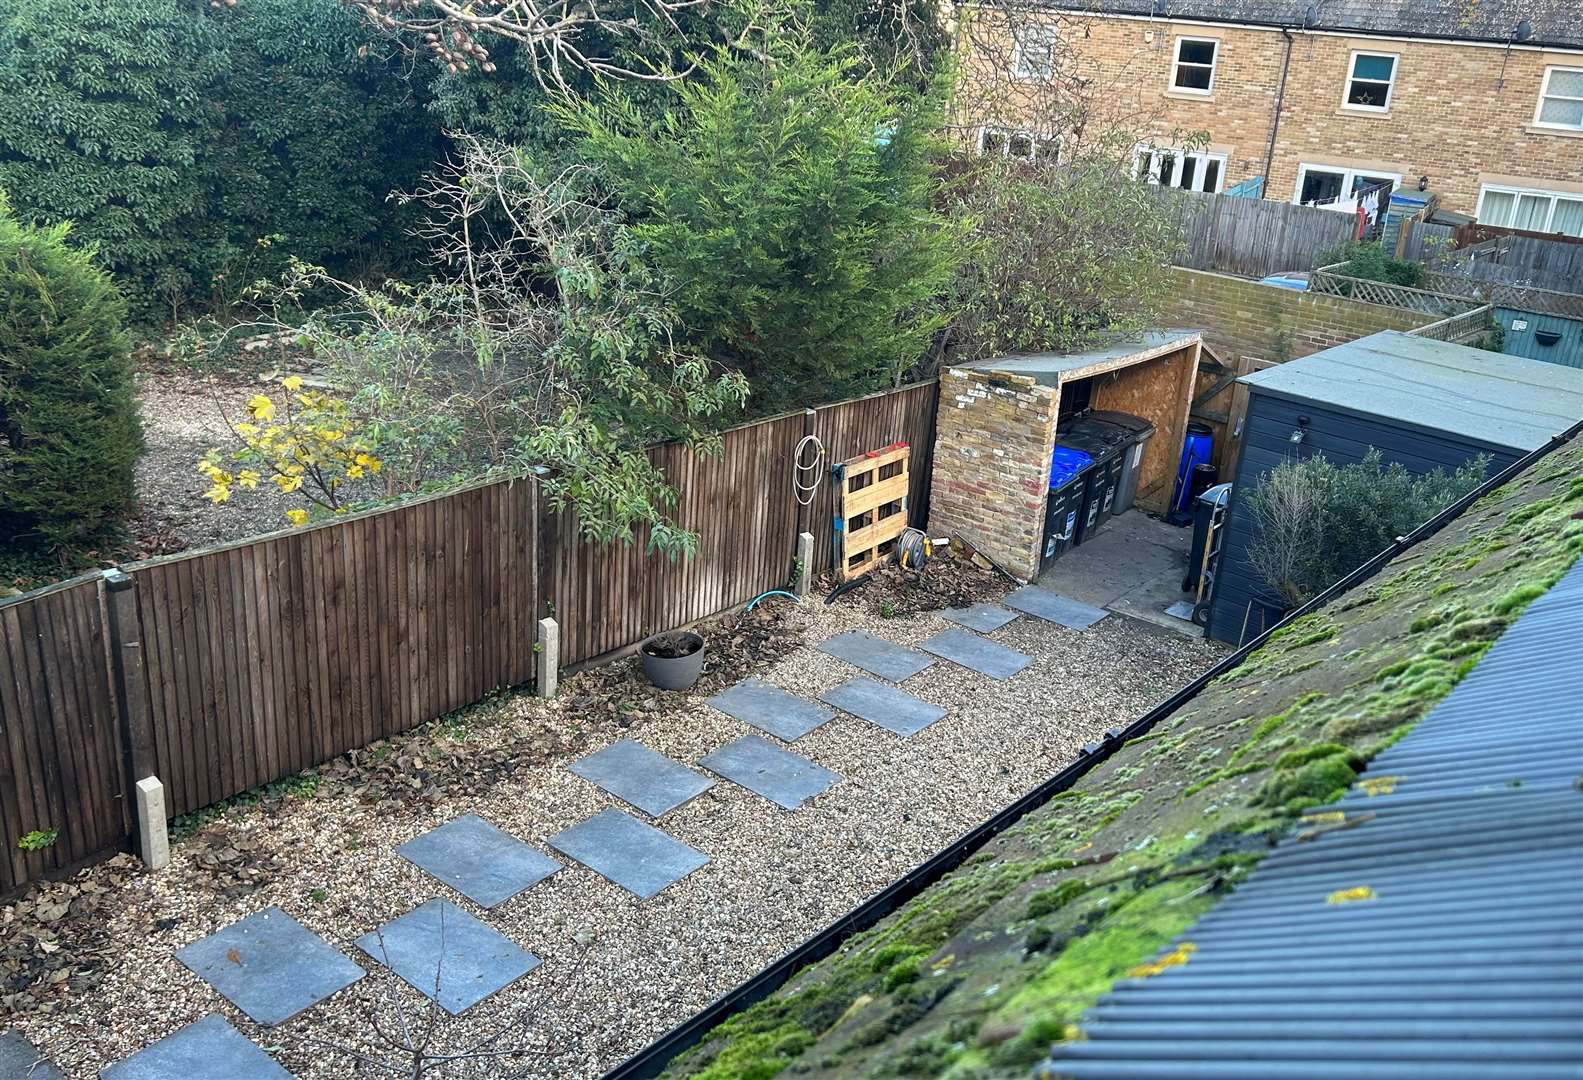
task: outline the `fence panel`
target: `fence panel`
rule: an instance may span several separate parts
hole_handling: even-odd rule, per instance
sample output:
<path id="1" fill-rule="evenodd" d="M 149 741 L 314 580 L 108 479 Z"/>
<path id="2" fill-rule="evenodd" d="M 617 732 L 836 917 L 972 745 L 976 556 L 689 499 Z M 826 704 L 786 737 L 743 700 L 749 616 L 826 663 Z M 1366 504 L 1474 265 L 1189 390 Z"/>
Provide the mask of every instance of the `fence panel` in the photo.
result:
<path id="1" fill-rule="evenodd" d="M 678 525 L 698 534 L 698 548 L 692 556 L 673 559 L 648 551 L 648 530 L 638 530 L 632 543 L 603 545 L 581 538 L 576 514 L 569 510 L 547 519 L 552 538 L 553 587 L 549 595 L 561 630 L 562 664 L 576 664 L 636 643 L 651 634 L 681 626 L 741 603 L 786 583 L 795 548 L 796 510 L 791 487 L 792 456 L 803 431 L 803 416 L 794 414 L 725 432 L 721 456 L 697 455 L 678 443 L 650 450 L 650 456 L 680 494 L 673 516 Z"/>
<path id="2" fill-rule="evenodd" d="M 1257 277 L 1288 271 L 1309 271 L 1323 258 L 1353 239 L 1357 219 L 1345 213 L 1275 201 L 1190 192 L 1172 192 L 1170 197 L 1178 198 L 1186 250 L 1177 264 L 1197 269 Z"/>
<path id="3" fill-rule="evenodd" d="M 538 500 L 535 482 L 519 480 L 479 486 L 312 528 L 129 567 L 138 588 L 138 610 L 158 774 L 166 782 L 168 811 L 182 814 L 413 727 L 531 677 L 537 612 L 536 576 Z"/>
<path id="4" fill-rule="evenodd" d="M 933 381 L 902 389 L 821 408 L 815 413 L 814 430 L 826 450 L 826 467 L 897 442 L 907 442 L 911 448 L 909 460 L 910 484 L 907 511 L 909 523 L 920 527 L 926 521 L 939 384 Z M 827 473 L 813 499 L 807 521 L 815 539 L 813 571 L 816 575 L 832 569 L 833 545 L 832 524 L 835 514 L 835 494 Z"/>
<path id="5" fill-rule="evenodd" d="M 120 845 L 129 831 L 117 708 L 110 677 L 105 624 L 98 579 L 78 579 L 0 606 L 0 830 L 0 893 Z M 18 842 L 29 833 L 57 833 L 52 845 L 25 851 Z"/>
<path id="6" fill-rule="evenodd" d="M 1222 200 L 1220 196 L 1194 195 L 1188 197 L 1195 210 L 1188 225 L 1189 263 L 1194 267 L 1257 277 L 1287 271 L 1305 271 L 1352 238 L 1355 223 L 1349 216 L 1329 211 L 1264 200 Z"/>

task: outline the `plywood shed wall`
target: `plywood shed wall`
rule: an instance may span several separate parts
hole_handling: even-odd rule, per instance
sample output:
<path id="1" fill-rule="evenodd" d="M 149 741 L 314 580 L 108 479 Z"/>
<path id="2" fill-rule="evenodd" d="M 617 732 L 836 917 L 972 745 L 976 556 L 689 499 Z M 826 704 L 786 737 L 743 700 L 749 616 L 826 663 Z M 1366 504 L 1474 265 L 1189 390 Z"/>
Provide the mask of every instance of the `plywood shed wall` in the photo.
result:
<path id="1" fill-rule="evenodd" d="M 1196 340 L 1151 359 L 1096 377 L 1091 400 L 1093 409 L 1129 413 L 1151 421 L 1157 432 L 1147 444 L 1141 466 L 1136 502 L 1141 508 L 1162 514 L 1168 511 L 1174 488 L 1176 471 L 1185 435 L 1192 388 L 1196 380 L 1200 343 Z"/>

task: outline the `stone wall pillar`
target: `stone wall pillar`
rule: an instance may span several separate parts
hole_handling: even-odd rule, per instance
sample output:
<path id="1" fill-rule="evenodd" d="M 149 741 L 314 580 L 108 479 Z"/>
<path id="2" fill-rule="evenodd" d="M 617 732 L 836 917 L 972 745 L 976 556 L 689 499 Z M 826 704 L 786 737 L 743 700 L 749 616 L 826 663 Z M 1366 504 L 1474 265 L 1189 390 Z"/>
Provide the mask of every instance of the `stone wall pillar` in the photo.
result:
<path id="1" fill-rule="evenodd" d="M 952 367 L 942 374 L 930 499 L 930 534 L 958 533 L 1015 576 L 1029 580 L 1037 574 L 1059 392 L 1024 376 Z"/>

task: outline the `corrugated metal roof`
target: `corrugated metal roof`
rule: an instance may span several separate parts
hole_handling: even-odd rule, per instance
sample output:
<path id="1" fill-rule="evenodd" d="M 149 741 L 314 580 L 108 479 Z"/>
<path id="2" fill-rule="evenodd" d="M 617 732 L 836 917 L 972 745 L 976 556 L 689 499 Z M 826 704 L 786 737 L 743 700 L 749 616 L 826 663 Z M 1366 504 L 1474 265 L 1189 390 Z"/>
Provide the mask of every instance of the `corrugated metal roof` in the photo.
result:
<path id="1" fill-rule="evenodd" d="M 1388 330 L 1259 371 L 1238 380 L 1263 393 L 1345 409 L 1361 415 L 1382 417 L 1434 431 L 1454 432 L 1465 439 L 1496 447 L 1531 451 L 1583 417 L 1583 371 Z"/>
<path id="2" fill-rule="evenodd" d="M 1201 330 L 1172 328 L 1151 330 L 1135 335 L 1117 336 L 1106 342 L 1086 349 L 1064 352 L 1013 354 L 960 365 L 967 368 L 1011 373 L 1031 377 L 1042 385 L 1056 385 L 1063 379 L 1075 373 L 1141 354 L 1157 355 L 1190 343 L 1201 336 Z"/>
<path id="3" fill-rule="evenodd" d="M 1477 4 L 1461 0 L 1316 0 L 1317 21 L 1307 23 L 1315 29 L 1436 37 L 1458 40 L 1501 42 L 1511 40 L 1521 20 L 1530 22 L 1532 44 L 1583 45 L 1583 20 L 1579 20 L 1575 0 L 1481 0 Z M 1310 0 L 1163 0 L 1095 0 L 1091 3 L 1056 3 L 1052 5 L 1070 11 L 1125 14 L 1284 26 L 1294 28 L 1304 25 Z"/>
<path id="4" fill-rule="evenodd" d="M 1583 1073 L 1583 677 L 1578 645 L 1583 624 L 1583 561 L 1532 604 L 1468 675 L 1409 735 L 1378 756 L 1343 801 L 1323 809 L 1353 824 L 1304 839 L 1290 836 L 1260 863 L 1248 881 L 1181 938 L 1195 946 L 1188 962 L 1144 980 L 1122 982 L 1089 1013 L 1082 1041 L 1057 1046 L 1038 1075 L 1079 1080 L 1310 1080 L 1577 1080 Z M 1335 903 L 1347 890 L 1370 890 L 1367 898 Z"/>

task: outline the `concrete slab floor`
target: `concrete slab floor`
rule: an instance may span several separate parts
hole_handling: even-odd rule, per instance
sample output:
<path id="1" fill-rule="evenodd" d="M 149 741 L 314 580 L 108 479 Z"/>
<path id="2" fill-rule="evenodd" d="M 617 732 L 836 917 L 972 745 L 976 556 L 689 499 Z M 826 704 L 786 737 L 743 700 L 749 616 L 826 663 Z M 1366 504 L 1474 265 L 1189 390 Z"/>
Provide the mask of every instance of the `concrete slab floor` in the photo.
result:
<path id="1" fill-rule="evenodd" d="M 1186 575 L 1192 536 L 1191 527 L 1175 527 L 1135 509 L 1108 521 L 1080 546 L 1064 553 L 1036 584 L 1071 598 L 1190 637 L 1202 637 L 1202 629 L 1166 613 L 1165 608 L 1192 595 L 1181 591 L 1181 582 Z"/>

